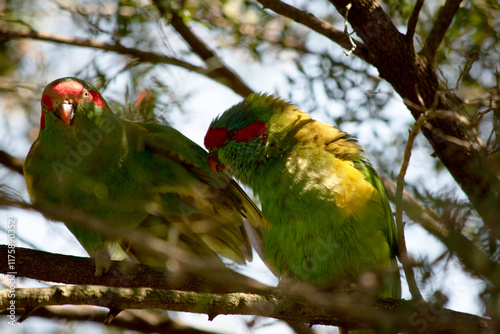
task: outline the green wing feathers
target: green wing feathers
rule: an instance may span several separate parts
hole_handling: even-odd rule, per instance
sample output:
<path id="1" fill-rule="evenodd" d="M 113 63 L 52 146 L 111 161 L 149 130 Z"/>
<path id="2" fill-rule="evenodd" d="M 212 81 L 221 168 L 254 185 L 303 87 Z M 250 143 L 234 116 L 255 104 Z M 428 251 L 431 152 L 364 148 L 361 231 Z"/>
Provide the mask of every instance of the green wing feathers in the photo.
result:
<path id="1" fill-rule="evenodd" d="M 252 258 L 252 252 L 248 237 L 244 228 L 243 219 L 247 218 L 255 228 L 257 232 L 263 224 L 264 220 L 260 211 L 241 188 L 233 180 L 214 173 L 208 168 L 207 152 L 173 128 L 153 124 L 139 123 L 148 130 L 145 149 L 150 151 L 160 158 L 169 160 L 178 166 L 182 166 L 183 170 L 188 173 L 190 179 L 189 184 L 179 187 L 175 180 L 171 181 L 164 180 L 158 184 L 158 192 L 178 192 L 179 204 L 185 210 L 193 210 L 195 214 L 186 214 L 182 212 L 175 212 L 175 208 L 169 205 L 170 210 L 165 210 L 164 214 L 185 236 L 193 236 L 193 240 L 200 240 L 215 252 L 241 263 Z M 185 182 L 188 176 L 176 175 L 176 179 Z M 167 147 L 165 143 L 171 143 Z"/>
<path id="2" fill-rule="evenodd" d="M 391 252 L 391 264 L 390 268 L 386 274 L 387 285 L 390 291 L 386 295 L 395 298 L 401 298 L 401 284 L 400 275 L 396 258 L 398 254 L 398 238 L 396 226 L 386 193 L 382 183 L 373 167 L 366 160 L 360 160 L 355 162 L 355 166 L 363 172 L 366 181 L 373 185 L 373 186 L 380 195 L 380 201 L 376 204 L 381 206 L 383 214 L 378 219 L 382 231 L 385 236 Z"/>

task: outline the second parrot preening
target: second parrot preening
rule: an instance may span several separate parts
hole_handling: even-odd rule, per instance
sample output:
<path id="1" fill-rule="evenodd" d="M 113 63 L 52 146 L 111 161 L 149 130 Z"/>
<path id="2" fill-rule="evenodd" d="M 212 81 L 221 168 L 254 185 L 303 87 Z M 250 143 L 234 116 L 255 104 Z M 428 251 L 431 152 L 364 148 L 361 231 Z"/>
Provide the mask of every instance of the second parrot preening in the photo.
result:
<path id="1" fill-rule="evenodd" d="M 263 94 L 252 94 L 213 120 L 205 137 L 205 145 L 209 152 L 209 164 L 214 171 L 224 170 L 250 187 L 261 199 L 263 216 L 269 221 L 269 227 L 263 230 L 265 258 L 269 265 L 281 276 L 294 277 L 320 286 L 339 278 L 353 279 L 367 271 L 378 272 L 394 271 L 390 291 L 384 294 L 395 297 L 399 294 L 399 275 L 396 264 L 397 246 L 396 228 L 384 189 L 375 171 L 367 161 L 362 148 L 354 138 L 334 127 L 314 120 L 295 106 L 275 96 Z"/>
<path id="2" fill-rule="evenodd" d="M 87 82 L 74 78 L 61 78 L 47 85 L 42 95 L 42 111 L 39 136 L 30 149 L 24 165 L 24 172 L 28 190 L 33 202 L 45 202 L 75 210 L 119 226 L 144 229 L 161 238 L 171 241 L 193 253 L 206 256 L 222 255 L 241 263 L 251 256 L 251 249 L 243 225 L 243 217 L 247 217 L 257 229 L 262 222 L 261 213 L 234 181 L 212 172 L 207 162 L 207 152 L 171 127 L 153 123 L 125 121 L 116 116 L 96 88 Z M 104 249 L 113 241 L 93 231 L 77 226 L 67 225 L 90 255 Z M 124 245 L 125 249 L 142 262 L 149 262 L 141 251 Z M 97 275 L 105 268 L 105 264 L 99 265 L 96 258 Z M 64 217 L 51 217 L 64 222 Z"/>

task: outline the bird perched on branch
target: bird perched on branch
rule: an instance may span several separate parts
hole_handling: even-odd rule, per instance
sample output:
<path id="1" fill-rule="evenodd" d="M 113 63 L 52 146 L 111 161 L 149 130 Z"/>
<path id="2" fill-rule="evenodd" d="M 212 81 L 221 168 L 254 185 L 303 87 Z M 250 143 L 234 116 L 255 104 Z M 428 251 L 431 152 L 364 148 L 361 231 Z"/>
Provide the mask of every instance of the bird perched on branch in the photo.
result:
<path id="1" fill-rule="evenodd" d="M 378 292 L 396 298 L 400 293 L 400 280 L 395 258 L 397 254 L 397 238 L 395 224 L 385 192 L 376 172 L 369 163 L 356 139 L 330 125 L 316 121 L 295 106 L 275 96 L 264 94 L 252 94 L 213 120 L 206 135 L 204 143 L 209 152 L 209 163 L 213 171 L 225 171 L 250 187 L 259 197 L 262 204 L 262 211 L 270 226 L 263 229 L 265 260 L 281 277 L 293 277 L 320 286 L 326 286 L 338 278 L 354 281 L 367 272 L 379 274 L 385 278 Z"/>
<path id="2" fill-rule="evenodd" d="M 240 263 L 251 258 L 251 248 L 243 226 L 245 216 L 258 230 L 263 221 L 259 210 L 243 191 L 234 181 L 211 171 L 207 162 L 207 152 L 172 127 L 151 123 L 126 121 L 116 116 L 96 88 L 89 83 L 79 79 L 67 77 L 56 80 L 47 85 L 42 95 L 42 110 L 39 135 L 28 153 L 24 166 L 24 173 L 31 200 L 37 203 L 48 203 L 68 208 L 119 226 L 142 229 L 198 255 L 217 257 L 216 253 Z M 115 241 L 94 231 L 78 226 L 66 224 L 90 255 L 96 255 L 96 274 L 100 275 L 110 264 L 107 246 Z M 123 244 L 125 250 L 142 262 L 148 264 L 150 259 L 137 248 Z M 65 222 L 66 217 L 49 217 Z"/>

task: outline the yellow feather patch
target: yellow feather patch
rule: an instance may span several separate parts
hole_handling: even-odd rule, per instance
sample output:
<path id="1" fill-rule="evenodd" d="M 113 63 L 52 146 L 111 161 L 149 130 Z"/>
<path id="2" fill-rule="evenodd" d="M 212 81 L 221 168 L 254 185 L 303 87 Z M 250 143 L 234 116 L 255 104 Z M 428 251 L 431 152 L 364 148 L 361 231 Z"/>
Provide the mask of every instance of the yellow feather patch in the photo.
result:
<path id="1" fill-rule="evenodd" d="M 362 172 L 356 169 L 352 160 L 363 158 L 364 154 L 361 147 L 357 142 L 349 138 L 345 133 L 330 125 L 313 120 L 307 114 L 293 106 L 289 106 L 296 109 L 289 112 L 283 124 L 292 124 L 284 129 L 278 120 L 276 127 L 288 135 L 292 134 L 294 142 L 300 143 L 294 153 L 295 157 L 288 161 L 287 168 L 291 175 L 297 175 L 297 180 L 308 180 L 303 187 L 304 192 L 316 188 L 323 192 L 325 200 L 333 200 L 342 214 L 347 215 L 360 214 L 366 207 L 367 202 L 377 200 L 380 195 L 372 185 L 366 181 Z"/>
<path id="2" fill-rule="evenodd" d="M 375 199 L 375 197 L 379 195 L 374 187 L 364 179 L 364 175 L 358 170 L 354 166 L 352 162 L 339 159 L 336 159 L 336 162 L 331 171 L 341 179 L 340 183 L 334 187 L 335 199 L 336 204 L 345 215 L 352 215 L 355 213 L 360 213 L 366 206 L 367 202 Z"/>

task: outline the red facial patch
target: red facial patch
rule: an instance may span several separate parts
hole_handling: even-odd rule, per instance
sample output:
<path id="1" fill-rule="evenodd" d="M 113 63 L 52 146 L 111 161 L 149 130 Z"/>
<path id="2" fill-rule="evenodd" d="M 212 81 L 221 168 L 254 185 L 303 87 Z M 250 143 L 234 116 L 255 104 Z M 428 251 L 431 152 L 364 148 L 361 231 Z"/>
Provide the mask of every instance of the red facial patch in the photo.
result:
<path id="1" fill-rule="evenodd" d="M 105 103 L 99 92 L 95 91 L 89 91 L 91 98 L 90 100 L 93 101 L 96 107 L 103 108 L 105 107 Z"/>
<path id="2" fill-rule="evenodd" d="M 48 95 L 44 93 L 44 95 L 42 97 L 42 105 L 43 105 L 52 109 L 53 103 L 52 105 L 52 100 L 51 96 Z"/>
<path id="3" fill-rule="evenodd" d="M 45 112 L 42 110 L 40 122 L 40 128 L 42 131 L 45 127 Z"/>
<path id="4" fill-rule="evenodd" d="M 53 111 L 53 100 L 56 99 L 60 100 L 63 99 L 71 99 L 76 101 L 82 93 L 84 88 L 80 82 L 69 80 L 65 81 L 61 81 L 54 84 L 46 87 L 43 93 L 42 100 L 42 104 L 46 107 L 48 111 Z"/>
<path id="5" fill-rule="evenodd" d="M 215 128 L 209 129 L 205 137 L 204 144 L 207 149 L 218 149 L 225 146 L 231 139 L 238 142 L 244 142 L 246 143 L 254 140 L 266 133 L 267 125 L 265 122 L 257 121 L 239 130 L 234 130 L 228 131 L 227 128 Z"/>
<path id="6" fill-rule="evenodd" d="M 209 129 L 206 135 L 204 140 L 204 144 L 207 149 L 217 149 L 223 147 L 227 144 L 228 140 L 227 135 L 228 132 L 226 128 L 212 128 L 210 129 Z"/>
<path id="7" fill-rule="evenodd" d="M 80 82 L 71 80 L 62 81 L 55 84 L 51 86 L 49 91 L 51 96 L 66 97 L 75 99 L 81 95 L 83 91 L 84 87 Z"/>
<path id="8" fill-rule="evenodd" d="M 267 125 L 265 122 L 257 121 L 239 130 L 234 140 L 238 142 L 249 142 L 254 140 L 265 133 L 266 131 Z"/>

